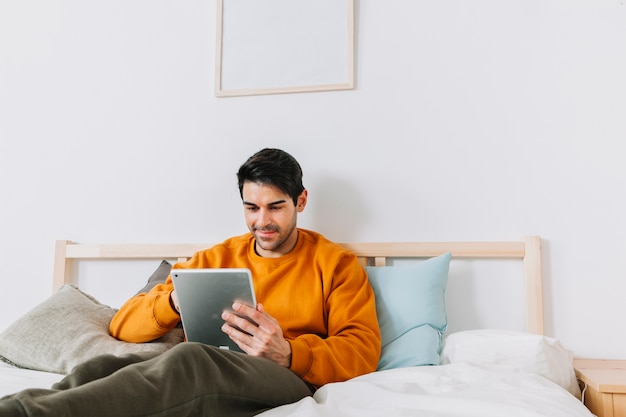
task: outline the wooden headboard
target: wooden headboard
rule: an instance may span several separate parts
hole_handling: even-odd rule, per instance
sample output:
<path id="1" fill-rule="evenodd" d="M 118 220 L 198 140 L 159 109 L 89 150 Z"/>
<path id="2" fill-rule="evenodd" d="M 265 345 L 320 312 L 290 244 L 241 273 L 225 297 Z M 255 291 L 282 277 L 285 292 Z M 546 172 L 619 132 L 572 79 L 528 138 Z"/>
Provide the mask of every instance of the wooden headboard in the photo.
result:
<path id="1" fill-rule="evenodd" d="M 541 239 L 537 236 L 531 236 L 519 241 L 475 242 L 424 242 L 340 243 L 356 254 L 364 265 L 384 266 L 389 258 L 427 258 L 450 252 L 453 258 L 508 258 L 523 260 L 526 302 L 526 326 L 528 332 L 539 334 L 544 333 L 541 264 Z M 57 290 L 60 286 L 74 282 L 72 275 L 74 261 L 82 259 L 89 260 L 122 260 L 126 259 L 145 260 L 176 259 L 180 261 L 188 260 L 195 252 L 209 248 L 213 244 L 85 244 L 64 240 L 57 240 L 55 248 L 53 291 Z"/>

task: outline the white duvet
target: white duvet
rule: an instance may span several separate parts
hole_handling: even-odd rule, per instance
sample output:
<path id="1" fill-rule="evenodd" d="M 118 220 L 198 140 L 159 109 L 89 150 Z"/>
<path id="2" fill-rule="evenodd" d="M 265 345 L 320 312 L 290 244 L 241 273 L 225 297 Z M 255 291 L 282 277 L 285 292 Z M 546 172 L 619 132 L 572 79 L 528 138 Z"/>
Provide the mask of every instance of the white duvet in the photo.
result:
<path id="1" fill-rule="evenodd" d="M 327 384 L 312 397 L 262 413 L 262 417 L 296 416 L 353 417 L 385 416 L 402 417 L 406 416 L 453 417 L 594 417 L 578 399 L 565 389 L 542 376 L 500 366 L 463 363 L 456 363 L 438 366 L 406 368 L 375 372 L 343 383 Z"/>

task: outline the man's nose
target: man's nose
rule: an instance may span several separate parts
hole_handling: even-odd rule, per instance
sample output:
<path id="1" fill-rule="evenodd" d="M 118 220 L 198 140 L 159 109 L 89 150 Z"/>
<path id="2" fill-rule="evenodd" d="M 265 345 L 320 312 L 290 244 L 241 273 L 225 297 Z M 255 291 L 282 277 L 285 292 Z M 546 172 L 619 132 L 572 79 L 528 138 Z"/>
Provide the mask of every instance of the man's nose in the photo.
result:
<path id="1" fill-rule="evenodd" d="M 261 209 L 258 211 L 257 224 L 258 226 L 263 227 L 268 226 L 266 225 L 270 224 L 271 220 L 270 214 L 268 210 Z"/>

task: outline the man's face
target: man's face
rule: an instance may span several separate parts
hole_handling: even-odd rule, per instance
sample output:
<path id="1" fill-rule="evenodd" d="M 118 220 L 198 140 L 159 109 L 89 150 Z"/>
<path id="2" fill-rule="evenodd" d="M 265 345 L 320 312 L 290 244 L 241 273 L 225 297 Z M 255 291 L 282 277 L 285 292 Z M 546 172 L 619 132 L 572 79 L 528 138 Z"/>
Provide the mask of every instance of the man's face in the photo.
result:
<path id="1" fill-rule="evenodd" d="M 260 256 L 270 258 L 279 257 L 291 251 L 297 242 L 297 213 L 303 211 L 307 198 L 307 193 L 305 189 L 298 198 L 296 206 L 290 197 L 275 186 L 245 181 L 242 192 L 245 219 L 249 229 L 256 239 L 256 251 Z"/>

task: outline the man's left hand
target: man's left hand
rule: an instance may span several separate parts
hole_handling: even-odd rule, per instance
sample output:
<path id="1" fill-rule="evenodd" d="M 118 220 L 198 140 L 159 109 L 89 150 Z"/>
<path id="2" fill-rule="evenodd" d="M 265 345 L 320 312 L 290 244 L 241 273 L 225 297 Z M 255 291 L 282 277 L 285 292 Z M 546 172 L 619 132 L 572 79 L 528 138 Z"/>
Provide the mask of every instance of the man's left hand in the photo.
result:
<path id="1" fill-rule="evenodd" d="M 259 303 L 256 309 L 240 303 L 234 303 L 232 307 L 234 312 L 224 312 L 221 317 L 225 322 L 222 329 L 243 351 L 252 356 L 264 357 L 273 361 L 285 367 L 289 367 L 291 363 L 291 347 L 288 341 L 284 339 L 282 330 L 277 321 L 265 311 L 263 305 Z"/>

